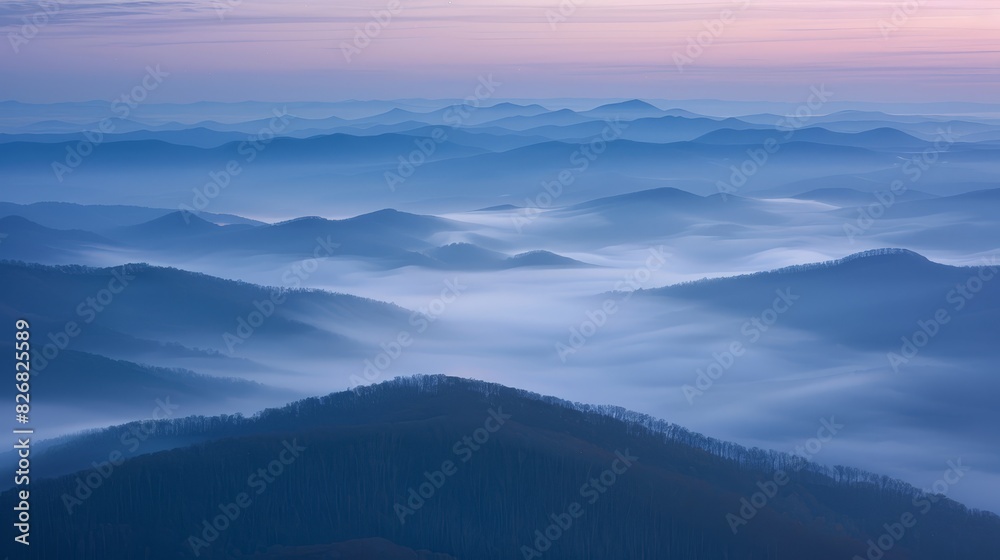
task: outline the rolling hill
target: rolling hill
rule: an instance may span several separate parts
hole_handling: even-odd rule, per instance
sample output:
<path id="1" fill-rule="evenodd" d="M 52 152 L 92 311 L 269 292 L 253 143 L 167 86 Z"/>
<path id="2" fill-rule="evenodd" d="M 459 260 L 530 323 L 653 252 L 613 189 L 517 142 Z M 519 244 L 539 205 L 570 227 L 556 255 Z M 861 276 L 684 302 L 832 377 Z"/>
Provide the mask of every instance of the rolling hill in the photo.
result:
<path id="1" fill-rule="evenodd" d="M 544 558 L 619 557 L 841 560 L 861 555 L 908 511 L 919 518 L 884 555 L 885 560 L 958 560 L 995 557 L 1000 551 L 1000 519 L 882 476 L 846 467 L 825 468 L 792 456 L 713 440 L 669 423 L 615 407 L 580 405 L 483 382 L 434 376 L 409 378 L 299 402 L 250 417 L 189 418 L 156 422 L 151 440 L 199 441 L 127 459 L 88 494 L 77 488 L 91 470 L 33 483 L 35 530 L 51 536 L 26 557 L 129 558 L 293 558 L 309 549 L 357 539 L 382 538 L 407 548 L 433 550 L 460 559 L 509 559 L 544 552 Z M 120 447 L 117 428 L 70 438 L 38 455 L 41 463 L 83 464 Z"/>

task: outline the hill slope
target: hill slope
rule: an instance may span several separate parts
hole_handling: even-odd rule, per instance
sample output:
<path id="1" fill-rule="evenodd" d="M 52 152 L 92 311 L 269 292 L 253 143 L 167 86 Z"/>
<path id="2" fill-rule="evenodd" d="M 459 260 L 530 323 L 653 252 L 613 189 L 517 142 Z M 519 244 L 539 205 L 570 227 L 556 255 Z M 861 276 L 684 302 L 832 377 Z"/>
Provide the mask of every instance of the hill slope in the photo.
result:
<path id="1" fill-rule="evenodd" d="M 987 280 L 998 272 L 997 265 L 978 267 L 954 267 L 933 262 L 914 252 L 900 249 L 880 249 L 856 254 L 837 260 L 739 276 L 698 281 L 639 292 L 639 296 L 700 302 L 707 306 L 749 315 L 758 314 L 772 302 L 778 292 L 787 294 L 794 304 L 794 311 L 781 316 L 782 325 L 822 334 L 838 342 L 866 349 L 885 350 L 899 346 L 900 338 L 917 330 L 919 321 L 927 322 L 943 309 L 945 320 L 925 352 L 957 356 L 983 356 L 985 350 L 992 352 L 996 319 L 1000 314 L 1000 283 Z"/>
<path id="2" fill-rule="evenodd" d="M 74 519 L 69 523 L 66 500 L 77 491 L 78 476 L 33 482 L 35 530 L 50 537 L 29 557 L 124 558 L 236 558 L 280 546 L 307 546 L 378 536 L 404 547 L 430 550 L 469 560 L 525 558 L 709 558 L 791 560 L 839 560 L 865 554 L 868 539 L 877 539 L 907 511 L 920 519 L 884 557 L 888 560 L 951 560 L 998 557 L 1000 517 L 970 510 L 941 496 L 927 496 L 905 484 L 850 468 L 823 469 L 792 456 L 720 442 L 624 409 L 578 405 L 488 383 L 436 376 L 405 379 L 296 403 L 249 418 L 195 418 L 157 423 L 158 437 L 200 437 L 202 444 L 130 459 L 80 504 L 69 499 Z M 41 462 L 64 461 L 85 451 L 104 452 L 115 431 L 84 435 L 38 456 Z M 778 470 L 790 478 L 741 526 L 730 521 Z M 214 533 L 205 525 L 228 509 L 239 513 Z"/>

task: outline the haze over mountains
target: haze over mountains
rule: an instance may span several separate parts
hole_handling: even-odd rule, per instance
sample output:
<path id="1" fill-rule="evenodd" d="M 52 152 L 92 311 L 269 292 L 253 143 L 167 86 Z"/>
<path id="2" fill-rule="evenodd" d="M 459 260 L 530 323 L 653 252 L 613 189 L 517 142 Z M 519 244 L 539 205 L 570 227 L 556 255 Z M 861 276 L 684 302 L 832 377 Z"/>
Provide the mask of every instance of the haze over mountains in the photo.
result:
<path id="1" fill-rule="evenodd" d="M 603 530 L 599 545 L 569 538 L 548 556 L 572 558 L 623 542 L 685 558 L 851 558 L 909 509 L 919 492 L 946 494 L 885 559 L 993 558 L 998 518 L 958 506 L 1000 512 L 996 336 L 1000 318 L 1000 122 L 996 106 L 876 106 L 830 102 L 804 116 L 795 105 L 619 100 L 410 100 L 395 102 L 145 105 L 105 135 L 92 132 L 108 113 L 102 103 L 35 105 L 0 101 L 0 320 L 28 319 L 32 326 L 38 439 L 58 438 L 39 444 L 39 515 L 50 528 L 70 528 L 50 549 L 64 555 L 83 545 L 95 557 L 193 557 L 177 548 L 217 506 L 297 433 L 312 451 L 204 557 L 292 558 L 331 554 L 430 559 L 508 558 L 572 496 L 585 478 L 628 446 L 643 459 L 585 518 L 643 518 L 642 524 L 579 527 L 581 535 Z M 410 524 L 399 524 L 391 502 L 346 518 L 347 505 L 401 496 L 493 407 L 519 411 L 494 443 Z M 750 525 L 733 537 L 725 516 L 791 458 L 777 455 L 804 446 L 831 417 L 842 427 Z M 120 434 L 148 424 L 157 430 L 70 519 L 59 496 L 120 445 Z M 437 375 L 308 400 L 253 416 L 264 408 L 419 374 Z M 122 494 L 164 504 L 157 515 L 117 500 Z M 504 387 L 632 411 L 581 408 Z M 381 470 L 364 471 L 352 457 L 387 457 Z M 960 481 L 935 488 L 952 464 L 964 464 Z M 473 513 L 448 507 L 471 499 L 484 505 Z M 281 503 L 286 495 L 307 508 L 294 514 Z"/>
<path id="2" fill-rule="evenodd" d="M 773 140 L 779 151 L 762 156 L 781 163 L 761 166 L 743 186 L 734 186 L 742 193 L 777 191 L 800 181 L 821 182 L 834 175 L 851 175 L 855 183 L 846 186 L 871 192 L 911 173 L 905 163 L 928 148 L 942 152 L 930 169 L 921 169 L 920 190 L 939 195 L 997 187 L 987 168 L 1000 148 L 990 141 L 994 121 L 963 115 L 895 115 L 877 112 L 825 112 L 809 110 L 797 117 L 766 115 L 709 117 L 632 100 L 581 110 L 508 102 L 482 102 L 405 108 L 368 103 L 369 112 L 360 117 L 348 103 L 237 106 L 258 117 L 226 123 L 198 121 L 183 124 L 202 107 L 159 105 L 146 108 L 147 123 L 110 116 L 94 105 L 67 106 L 62 120 L 41 120 L 35 107 L 9 102 L 11 114 L 22 114 L 14 135 L 5 135 L 0 146 L 0 172 L 24 185 L 12 202 L 58 201 L 93 204 L 122 203 L 171 208 L 196 205 L 199 191 L 206 206 L 218 203 L 234 212 L 273 220 L 300 216 L 302 206 L 339 217 L 393 207 L 401 210 L 437 212 L 474 209 L 502 202 L 520 204 L 538 194 L 542 183 L 554 181 L 566 169 L 575 180 L 560 196 L 560 205 L 643 188 L 671 186 L 704 195 L 718 192 L 717 182 L 732 183 L 733 170 L 752 160 L 747 152 Z M 68 138 L 93 128 L 102 119 L 110 119 L 115 133 Z M 599 157 L 579 147 L 600 139 L 611 141 Z M 215 196 L 204 193 L 211 172 L 216 179 Z M 239 166 L 241 174 L 225 173 L 230 161 Z M 271 196 L 281 184 L 281 197 Z"/>

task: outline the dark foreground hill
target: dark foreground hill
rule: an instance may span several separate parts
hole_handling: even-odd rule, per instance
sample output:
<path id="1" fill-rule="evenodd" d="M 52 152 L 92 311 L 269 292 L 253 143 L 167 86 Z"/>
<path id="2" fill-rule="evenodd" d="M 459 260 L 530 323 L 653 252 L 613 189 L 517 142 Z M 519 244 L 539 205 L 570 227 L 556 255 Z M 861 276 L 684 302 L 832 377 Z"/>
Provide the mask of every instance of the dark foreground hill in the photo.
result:
<path id="1" fill-rule="evenodd" d="M 439 376 L 402 379 L 267 410 L 253 417 L 190 418 L 147 425 L 148 437 L 182 446 L 136 457 L 116 466 L 108 463 L 122 427 L 71 438 L 36 456 L 36 462 L 80 462 L 103 456 L 92 469 L 56 479 L 31 481 L 32 545 L 25 558 L 63 559 L 294 558 L 379 558 L 372 541 L 403 558 L 443 558 L 404 550 L 425 550 L 463 560 L 535 558 L 568 559 L 847 560 L 866 556 L 873 540 L 892 545 L 878 556 L 887 560 L 960 560 L 1000 558 L 1000 517 L 970 510 L 942 496 L 928 496 L 903 483 L 850 468 L 824 469 L 788 455 L 720 442 L 624 409 L 578 405 L 493 384 Z M 917 522 L 903 529 L 899 520 L 909 513 Z M 781 471 L 788 482 L 771 486 Z M 3 495 L 4 504 L 14 503 L 10 492 Z"/>

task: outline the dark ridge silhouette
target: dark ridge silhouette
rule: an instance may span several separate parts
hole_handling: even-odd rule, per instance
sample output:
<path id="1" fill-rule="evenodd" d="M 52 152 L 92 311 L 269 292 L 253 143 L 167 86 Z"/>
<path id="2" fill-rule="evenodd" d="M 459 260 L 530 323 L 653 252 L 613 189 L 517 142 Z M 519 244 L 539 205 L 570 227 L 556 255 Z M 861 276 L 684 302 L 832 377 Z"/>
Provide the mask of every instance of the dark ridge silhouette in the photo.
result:
<path id="1" fill-rule="evenodd" d="M 519 266 L 550 267 L 585 267 L 590 265 L 574 259 L 566 257 L 544 250 L 535 250 L 518 254 L 510 258 L 507 262 Z"/>
<path id="2" fill-rule="evenodd" d="M 547 251 L 541 250 L 531 251 L 511 256 L 498 252 L 489 250 L 470 243 L 455 243 L 436 248 L 426 252 L 427 256 L 435 260 L 436 264 L 441 267 L 465 270 L 496 270 L 523 267 L 572 267 L 589 266 L 582 262 Z"/>
<path id="3" fill-rule="evenodd" d="M 0 258 L 9 259 L 38 261 L 48 264 L 60 264 L 64 262 L 77 260 L 80 254 L 90 251 L 113 249 L 121 245 L 109 238 L 91 232 L 79 230 L 63 230 L 48 228 L 18 215 L 11 215 L 0 218 L 0 233 L 3 237 L 0 241 Z"/>
<path id="4" fill-rule="evenodd" d="M 561 109 L 528 116 L 517 115 L 504 117 L 482 123 L 486 126 L 500 127 L 515 131 L 541 126 L 553 125 L 560 126 L 576 124 L 599 118 L 595 116 L 587 116 L 568 109 Z"/>
<path id="5" fill-rule="evenodd" d="M 982 269 L 977 267 L 954 267 L 933 262 L 910 250 L 886 248 L 862 252 L 826 262 L 794 266 L 732 277 L 705 279 L 637 292 L 637 296 L 663 300 L 665 305 L 674 300 L 697 301 L 707 306 L 753 317 L 771 306 L 780 292 L 795 305 L 779 319 L 781 326 L 817 332 L 838 342 L 867 350 L 886 352 L 900 347 L 900 338 L 917 330 L 919 321 L 926 321 L 939 310 L 945 309 L 950 318 L 946 328 L 941 328 L 934 340 L 923 352 L 952 357 L 971 355 L 983 358 L 994 355 L 992 340 L 995 319 L 1000 310 L 1000 290 L 993 283 L 984 283 L 981 291 L 975 295 L 975 313 L 967 313 L 958 288 L 978 276 Z"/>
<path id="6" fill-rule="evenodd" d="M 62 495 L 72 495 L 84 474 L 32 482 L 34 529 L 50 538 L 29 550 L 27 558 L 195 558 L 191 537 L 201 537 L 207 522 L 245 491 L 253 500 L 197 554 L 201 558 L 231 558 L 267 554 L 264 558 L 293 558 L 304 547 L 379 537 L 401 546 L 476 560 L 526 557 L 524 550 L 575 501 L 583 511 L 546 549 L 543 558 L 709 558 L 791 560 L 840 560 L 866 554 L 869 540 L 877 539 L 907 511 L 920 519 L 883 557 L 887 560 L 955 560 L 996 558 L 1000 551 L 1000 518 L 991 513 L 971 510 L 943 496 L 929 496 L 900 481 L 848 467 L 822 467 L 793 456 L 719 441 L 623 408 L 577 404 L 484 382 L 440 376 L 418 376 L 301 401 L 252 416 L 195 417 L 152 424 L 155 439 L 198 440 L 202 443 L 132 458 L 117 468 L 84 502 L 73 505 L 72 524 Z M 38 454 L 38 462 L 78 462 L 107 451 L 119 428 L 80 435 Z M 780 470 L 790 478 L 735 534 L 729 517 Z M 410 514 L 395 507 L 448 462 L 458 466 Z M 247 478 L 291 447 L 295 457 L 256 494 Z M 621 472 L 592 500 L 582 487 L 614 465 Z M 462 441 L 488 425 L 495 431 L 474 450 L 465 451 Z"/>
<path id="7" fill-rule="evenodd" d="M 0 318 L 28 318 L 36 328 L 62 331 L 69 319 L 86 326 L 80 341 L 100 329 L 161 342 L 232 353 L 224 333 L 235 333 L 238 327 L 237 319 L 262 309 L 270 315 L 253 333 L 253 343 L 239 346 L 247 354 L 295 350 L 296 355 L 361 355 L 363 347 L 357 338 L 359 331 L 371 329 L 381 332 L 404 326 L 410 313 L 399 307 L 369 299 L 314 290 L 267 287 L 169 268 L 138 264 L 109 268 L 93 268 L 81 266 L 45 266 L 0 260 Z M 111 303 L 99 311 L 81 304 L 110 286 L 119 291 Z M 322 318 L 315 324 L 304 321 L 304 317 Z"/>
<path id="8" fill-rule="evenodd" d="M 622 132 L 622 138 L 641 142 L 664 143 L 691 141 L 709 132 L 725 128 L 738 130 L 761 127 L 734 118 L 714 119 L 675 110 L 658 112 L 658 116 L 639 117 L 629 121 L 627 127 Z M 600 135 L 609 126 L 605 119 L 568 125 L 550 125 L 538 126 L 517 132 L 522 135 L 537 135 L 555 140 L 588 139 Z M 495 133 L 501 133 L 503 129 L 496 129 Z"/>
<path id="9" fill-rule="evenodd" d="M 503 205 L 498 205 L 479 209 L 474 212 L 495 212 L 502 211 L 517 210 L 522 207 L 511 204 L 501 204 Z"/>
<path id="10" fill-rule="evenodd" d="M 185 145 L 207 148 L 215 147 L 229 142 L 245 140 L 246 134 L 235 132 L 222 132 L 203 127 L 194 127 L 181 130 L 138 130 L 114 134 L 104 135 L 103 142 L 117 142 L 155 139 L 174 144 Z M 67 132 L 63 133 L 7 134 L 0 134 L 0 143 L 13 142 L 17 141 L 50 143 L 67 142 L 78 142 L 86 140 L 87 136 L 80 132 Z"/>
<path id="11" fill-rule="evenodd" d="M 182 211 L 175 211 L 145 223 L 116 229 L 108 232 L 108 234 L 118 239 L 155 243 L 165 240 L 172 240 L 177 237 L 195 237 L 210 234 L 222 230 L 225 226 L 220 226 L 210 222 L 194 214 Z"/>
<path id="12" fill-rule="evenodd" d="M 435 246 L 425 239 L 439 232 L 465 230 L 467 225 L 456 221 L 430 216 L 418 215 L 387 209 L 340 220 L 331 220 L 316 216 L 306 216 L 269 225 L 253 226 L 236 225 L 217 226 L 188 213 L 178 212 L 138 226 L 113 230 L 106 233 L 121 243 L 148 250 L 164 251 L 170 254 L 201 255 L 216 254 L 273 254 L 315 257 L 356 256 L 368 259 L 375 265 L 389 268 L 413 265 L 429 265 L 428 260 L 418 252 Z"/>
<path id="13" fill-rule="evenodd" d="M 598 215 L 601 220 L 587 226 L 580 234 L 585 235 L 596 242 L 608 242 L 628 238 L 645 238 L 679 233 L 690 227 L 702 225 L 707 221 L 767 225 L 772 227 L 785 221 L 787 217 L 771 212 L 758 201 L 729 194 L 718 193 L 708 196 L 702 196 L 672 187 L 662 187 L 597 199 L 550 211 L 552 215 L 564 218 L 586 215 Z"/>
<path id="14" fill-rule="evenodd" d="M 630 119 L 639 116 L 649 117 L 650 116 L 661 116 L 664 112 L 660 109 L 644 101 L 634 99 L 627 101 L 602 105 L 582 113 L 582 115 L 603 118 L 611 118 L 620 117 Z"/>
<path id="15" fill-rule="evenodd" d="M 86 205 L 57 202 L 42 202 L 24 205 L 0 202 L 0 215 L 15 215 L 24 217 L 41 225 L 55 229 L 68 230 L 76 229 L 88 231 L 105 230 L 137 225 L 148 222 L 176 211 L 172 209 L 117 205 Z M 196 215 L 213 223 L 226 224 L 263 225 L 261 222 L 229 214 L 219 214 L 203 212 L 194 212 L 190 215 Z"/>
<path id="16" fill-rule="evenodd" d="M 942 268 L 952 268 L 929 261 L 926 257 L 907 249 L 895 248 L 881 248 L 852 254 L 842 258 L 816 263 L 789 266 L 777 269 L 721 278 L 708 278 L 686 282 L 663 288 L 648 291 L 654 292 L 680 289 L 687 286 L 697 286 L 715 283 L 735 282 L 743 279 L 759 277 L 768 277 L 780 275 L 839 268 L 843 265 L 857 261 L 864 261 L 878 265 L 901 263 L 913 264 L 920 266 L 927 264 Z"/>
<path id="17" fill-rule="evenodd" d="M 693 140 L 697 143 L 724 145 L 728 144 L 745 145 L 761 145 L 770 140 L 780 144 L 790 140 L 823 144 L 870 148 L 894 149 L 905 148 L 913 149 L 929 147 L 933 144 L 893 128 L 883 127 L 852 133 L 837 132 L 819 127 L 810 127 L 797 130 L 792 134 L 778 130 L 744 129 L 721 129 L 712 131 Z"/>
<path id="18" fill-rule="evenodd" d="M 260 151 L 258 161 L 273 164 L 319 163 L 333 165 L 348 165 L 382 163 L 393 163 L 399 155 L 414 150 L 414 138 L 408 135 L 391 133 L 374 136 L 335 133 L 306 138 L 278 137 L 268 142 L 266 150 Z M 139 168 L 163 167 L 164 162 L 171 162 L 172 166 L 205 164 L 216 166 L 229 160 L 242 149 L 247 150 L 247 141 L 236 141 L 209 148 L 175 144 L 153 139 L 106 143 L 88 159 L 88 166 L 101 166 Z M 0 143 L 0 157 L 14 167 L 46 161 L 60 161 L 73 142 L 47 143 L 25 142 Z M 429 159 L 440 159 L 473 155 L 484 151 L 444 141 L 438 144 Z"/>
<path id="19" fill-rule="evenodd" d="M 704 197 L 679 189 L 671 187 L 663 187 L 652 189 L 619 195 L 597 199 L 575 205 L 568 208 L 570 210 L 580 210 L 599 209 L 607 207 L 615 208 L 624 205 L 642 205 L 651 204 L 690 205 L 701 203 L 705 201 Z"/>
<path id="20" fill-rule="evenodd" d="M 340 221 L 353 226 L 368 227 L 375 227 L 387 229 L 404 230 L 413 235 L 420 233 L 428 234 L 455 228 L 461 228 L 462 224 L 453 220 L 431 216 L 426 216 L 403 212 L 391 208 L 376 211 L 346 219 Z"/>

